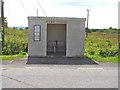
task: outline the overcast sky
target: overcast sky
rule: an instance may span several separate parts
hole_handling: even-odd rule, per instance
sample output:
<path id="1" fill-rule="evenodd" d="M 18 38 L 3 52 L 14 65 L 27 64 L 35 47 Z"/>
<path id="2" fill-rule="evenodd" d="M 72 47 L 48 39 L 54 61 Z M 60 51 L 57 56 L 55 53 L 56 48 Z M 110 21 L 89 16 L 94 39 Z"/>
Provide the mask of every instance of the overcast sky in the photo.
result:
<path id="1" fill-rule="evenodd" d="M 89 24 L 89 28 L 110 28 L 108 27 L 118 28 L 118 1 L 120 0 L 38 0 L 42 6 L 44 10 L 48 17 L 53 17 L 51 16 L 58 17 L 74 17 L 85 18 L 87 17 L 87 13 L 86 9 L 90 9 Z M 38 3 L 37 4 L 37 0 L 4 0 L 5 4 L 4 3 L 5 17 L 7 17 L 8 22 L 8 26 L 28 26 L 28 22 L 27 17 L 30 16 L 36 16 L 36 12 L 38 8 L 39 12 L 39 16 L 45 16 L 45 15 L 41 9 Z"/>

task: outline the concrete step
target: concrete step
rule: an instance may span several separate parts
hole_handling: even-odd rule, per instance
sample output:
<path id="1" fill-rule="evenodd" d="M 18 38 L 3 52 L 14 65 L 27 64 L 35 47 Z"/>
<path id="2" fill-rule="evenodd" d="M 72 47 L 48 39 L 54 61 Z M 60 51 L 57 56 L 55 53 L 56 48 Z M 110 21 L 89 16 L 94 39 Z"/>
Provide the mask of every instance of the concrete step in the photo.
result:
<path id="1" fill-rule="evenodd" d="M 27 65 L 28 64 L 55 64 L 68 65 L 91 65 L 98 64 L 98 63 L 85 57 L 28 57 Z"/>

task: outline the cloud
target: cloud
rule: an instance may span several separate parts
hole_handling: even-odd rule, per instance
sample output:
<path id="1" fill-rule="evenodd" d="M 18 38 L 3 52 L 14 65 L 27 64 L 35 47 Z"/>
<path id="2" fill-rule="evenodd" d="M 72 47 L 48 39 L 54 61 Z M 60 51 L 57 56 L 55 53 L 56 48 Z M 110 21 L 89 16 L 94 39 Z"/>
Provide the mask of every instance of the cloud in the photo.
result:
<path id="1" fill-rule="evenodd" d="M 51 3 L 52 8 L 53 7 L 56 6 L 60 7 L 58 6 L 78 6 L 86 4 L 80 0 L 73 0 L 75 1 L 71 0 L 58 0 L 60 1 L 57 0 L 57 2 Z"/>
<path id="2" fill-rule="evenodd" d="M 48 5 L 51 7 L 70 7 L 68 6 L 75 7 L 84 7 L 87 8 L 85 7 L 90 8 L 96 8 L 100 7 L 103 8 L 110 7 L 117 8 L 118 4 L 117 6 L 119 0 L 56 0 L 54 1 L 56 2 L 51 2 L 49 3 L 48 1 Z M 53 0 L 51 0 L 53 1 L 55 0 Z"/>
<path id="3" fill-rule="evenodd" d="M 106 27 L 107 28 L 111 26 L 113 27 L 117 27 L 117 21 L 118 1 L 120 0 L 39 0 L 39 1 L 44 9 L 44 10 L 47 14 L 47 16 L 52 17 L 50 16 L 59 17 L 77 17 L 86 18 L 87 13 L 86 10 L 86 9 L 90 9 L 90 14 L 89 27 L 92 28 L 102 28 Z M 36 9 L 39 9 L 39 16 L 45 16 L 41 9 L 36 1 L 37 0 L 21 0 L 24 6 L 28 12 L 28 15 L 22 6 L 21 5 L 19 1 L 20 0 L 13 0 L 12 2 L 9 0 L 4 0 L 5 2 L 5 16 L 7 17 L 9 26 L 13 26 L 17 25 L 27 26 L 28 21 L 27 20 L 27 16 L 36 16 Z"/>

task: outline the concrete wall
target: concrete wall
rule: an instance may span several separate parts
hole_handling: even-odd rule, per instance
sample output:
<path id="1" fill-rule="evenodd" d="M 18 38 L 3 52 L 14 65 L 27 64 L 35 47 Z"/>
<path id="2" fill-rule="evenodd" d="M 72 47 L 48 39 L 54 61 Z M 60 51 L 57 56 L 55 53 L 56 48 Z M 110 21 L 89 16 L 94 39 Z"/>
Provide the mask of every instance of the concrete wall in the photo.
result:
<path id="1" fill-rule="evenodd" d="M 69 57 L 83 56 L 84 54 L 84 45 L 85 29 L 85 19 L 83 18 L 66 18 L 50 17 L 28 17 L 28 23 L 29 31 L 28 48 L 28 52 L 29 56 L 46 56 L 47 39 L 47 24 L 66 24 L 66 56 Z M 33 40 L 34 38 L 33 34 L 34 30 L 34 25 L 41 25 L 41 41 L 35 41 Z"/>
<path id="2" fill-rule="evenodd" d="M 50 41 L 56 41 L 54 40 L 63 41 L 67 41 L 65 40 L 66 38 L 66 25 L 64 24 L 48 24 L 47 27 L 47 40 Z"/>
<path id="3" fill-rule="evenodd" d="M 46 35 L 47 29 L 46 25 L 48 24 L 44 23 L 46 22 L 41 20 L 40 22 L 39 19 L 35 18 L 29 18 L 28 23 L 28 27 L 29 31 L 28 35 L 29 33 L 28 37 L 29 35 L 28 42 L 28 52 L 29 56 L 46 56 Z M 41 25 L 41 40 L 39 41 L 34 41 L 34 33 L 33 35 L 34 31 L 34 25 Z"/>
<path id="4" fill-rule="evenodd" d="M 85 22 L 81 20 L 82 21 L 76 21 L 72 20 L 68 22 L 67 29 L 67 47 L 66 56 L 84 56 L 84 43 L 85 29 Z"/>

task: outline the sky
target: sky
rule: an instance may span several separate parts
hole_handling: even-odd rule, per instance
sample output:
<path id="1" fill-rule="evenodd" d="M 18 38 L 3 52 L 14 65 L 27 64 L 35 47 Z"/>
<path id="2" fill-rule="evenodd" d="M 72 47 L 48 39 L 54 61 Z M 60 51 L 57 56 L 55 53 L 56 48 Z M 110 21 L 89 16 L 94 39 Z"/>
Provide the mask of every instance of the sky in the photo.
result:
<path id="1" fill-rule="evenodd" d="M 28 25 L 28 21 L 27 17 L 30 16 L 37 16 L 37 8 L 38 10 L 38 16 L 45 16 L 44 12 L 43 12 L 38 3 L 39 2 L 44 10 L 48 18 L 49 17 L 69 17 L 86 18 L 87 16 L 87 9 L 89 9 L 90 10 L 89 15 L 89 28 L 102 28 L 100 29 L 112 27 L 114 28 L 118 28 L 118 4 L 119 0 L 9 0 L 4 0 L 4 14 L 6 18 L 7 16 L 8 26 L 23 26 L 27 27 Z"/>

